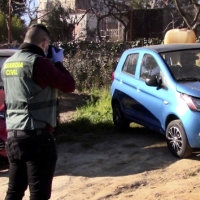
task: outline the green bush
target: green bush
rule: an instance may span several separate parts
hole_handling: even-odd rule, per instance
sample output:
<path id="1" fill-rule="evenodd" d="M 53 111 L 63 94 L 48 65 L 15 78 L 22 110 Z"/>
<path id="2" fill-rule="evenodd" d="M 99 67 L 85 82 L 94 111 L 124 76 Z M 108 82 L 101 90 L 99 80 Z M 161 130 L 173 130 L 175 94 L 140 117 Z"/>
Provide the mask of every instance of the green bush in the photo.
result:
<path id="1" fill-rule="evenodd" d="M 65 50 L 65 56 L 64 65 L 70 72 L 74 77 L 76 81 L 76 87 L 78 91 L 89 90 L 93 88 L 109 88 L 111 83 L 111 76 L 113 72 L 120 57 L 124 50 L 131 48 L 150 45 L 155 44 L 160 44 L 162 41 L 156 38 L 157 39 L 148 39 L 150 40 L 143 39 L 130 42 L 105 42 L 107 41 L 99 42 L 91 42 L 85 41 L 77 42 L 75 41 L 64 44 L 61 45 Z"/>

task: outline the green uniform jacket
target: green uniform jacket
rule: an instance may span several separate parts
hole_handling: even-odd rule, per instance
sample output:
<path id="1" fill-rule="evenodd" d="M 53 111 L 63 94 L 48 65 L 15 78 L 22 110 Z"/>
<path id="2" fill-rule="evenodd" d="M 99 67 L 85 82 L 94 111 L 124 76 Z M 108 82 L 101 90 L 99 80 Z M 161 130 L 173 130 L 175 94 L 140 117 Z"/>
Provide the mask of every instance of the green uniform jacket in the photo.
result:
<path id="1" fill-rule="evenodd" d="M 47 124 L 53 127 L 57 126 L 56 125 L 56 89 L 51 87 L 42 88 L 32 79 L 33 67 L 34 62 L 38 55 L 28 52 L 23 52 L 19 49 L 14 55 L 7 59 L 2 68 L 1 72 L 6 98 L 6 105 L 7 109 L 6 116 L 6 123 L 7 129 L 25 130 L 29 130 L 45 128 Z"/>

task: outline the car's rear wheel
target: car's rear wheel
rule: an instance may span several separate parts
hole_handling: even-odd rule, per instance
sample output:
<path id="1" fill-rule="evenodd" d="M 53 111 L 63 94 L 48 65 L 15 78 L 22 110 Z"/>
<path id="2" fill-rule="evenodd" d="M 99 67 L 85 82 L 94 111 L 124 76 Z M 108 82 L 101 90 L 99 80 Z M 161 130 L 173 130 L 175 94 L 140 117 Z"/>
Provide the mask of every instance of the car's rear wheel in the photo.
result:
<path id="1" fill-rule="evenodd" d="M 113 119 L 115 130 L 122 132 L 128 130 L 130 123 L 128 120 L 126 120 L 123 114 L 119 105 L 120 104 L 115 104 L 113 107 Z"/>
<path id="2" fill-rule="evenodd" d="M 180 158 L 184 158 L 190 156 L 192 152 L 192 149 L 189 144 L 188 141 L 184 128 L 180 120 L 175 120 L 171 122 L 170 122 L 167 127 L 166 134 L 167 144 L 170 151 L 174 156 Z"/>

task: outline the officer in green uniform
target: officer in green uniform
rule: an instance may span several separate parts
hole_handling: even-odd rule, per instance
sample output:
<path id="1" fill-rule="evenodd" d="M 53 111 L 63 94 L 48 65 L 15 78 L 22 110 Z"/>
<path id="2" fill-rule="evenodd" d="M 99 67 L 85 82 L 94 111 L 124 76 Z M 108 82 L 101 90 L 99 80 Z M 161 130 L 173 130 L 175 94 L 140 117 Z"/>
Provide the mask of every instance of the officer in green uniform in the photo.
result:
<path id="1" fill-rule="evenodd" d="M 30 26 L 25 36 L 24 43 L 20 45 L 19 49 L 14 55 L 7 59 L 2 68 L 1 72 L 5 93 L 5 101 L 7 109 L 6 114 L 6 123 L 8 134 L 6 145 L 6 150 L 9 161 L 9 179 L 8 188 L 5 200 L 22 200 L 24 193 L 28 186 L 30 191 L 30 200 L 45 200 L 50 199 L 52 183 L 54 173 L 57 159 L 57 154 L 55 140 L 52 133 L 56 124 L 56 114 L 57 110 L 56 105 L 57 98 L 56 93 L 57 89 L 66 93 L 75 91 L 75 81 L 71 75 L 62 64 L 64 56 L 62 50 L 56 51 L 52 48 L 53 63 L 45 56 L 49 46 L 50 34 L 46 27 L 40 24 Z"/>

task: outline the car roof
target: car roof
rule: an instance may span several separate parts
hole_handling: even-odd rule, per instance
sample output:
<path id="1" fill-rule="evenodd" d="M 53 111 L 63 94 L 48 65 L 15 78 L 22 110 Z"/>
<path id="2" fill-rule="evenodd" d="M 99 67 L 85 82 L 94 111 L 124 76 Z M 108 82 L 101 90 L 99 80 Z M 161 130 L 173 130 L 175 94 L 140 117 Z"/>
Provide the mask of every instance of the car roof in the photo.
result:
<path id="1" fill-rule="evenodd" d="M 175 44 L 162 44 L 156 45 L 146 46 L 133 48 L 133 49 L 137 49 L 137 50 L 141 49 L 142 50 L 146 49 L 150 49 L 155 51 L 159 53 L 168 52 L 182 50 L 196 49 L 200 49 L 200 43 L 175 43 L 177 44 L 173 43 Z"/>
<path id="2" fill-rule="evenodd" d="M 0 57 L 5 57 L 13 55 L 17 50 L 18 49 L 0 49 Z"/>

